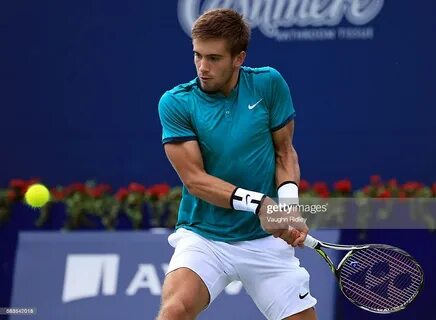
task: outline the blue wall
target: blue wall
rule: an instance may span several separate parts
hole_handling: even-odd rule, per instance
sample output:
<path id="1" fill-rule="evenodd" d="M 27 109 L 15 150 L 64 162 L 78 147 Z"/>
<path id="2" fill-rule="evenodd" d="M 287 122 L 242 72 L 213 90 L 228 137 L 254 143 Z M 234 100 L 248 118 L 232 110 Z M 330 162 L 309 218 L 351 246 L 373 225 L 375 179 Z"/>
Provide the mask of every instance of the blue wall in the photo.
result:
<path id="1" fill-rule="evenodd" d="M 165 181 L 175 186 L 179 181 L 166 159 L 160 143 L 160 126 L 157 113 L 157 100 L 165 90 L 195 77 L 190 40 L 181 27 L 178 19 L 177 4 L 209 6 L 211 1 L 107 1 L 30 1 L 24 2 L 8 1 L 0 4 L 0 64 L 0 135 L 2 139 L 0 162 L 0 187 L 15 177 L 41 177 L 46 184 L 53 185 L 93 179 L 119 186 L 134 180 L 148 184 Z M 436 100 L 435 35 L 434 2 L 430 0 L 415 2 L 403 0 L 387 1 L 373 0 L 384 5 L 372 20 L 361 26 L 354 25 L 345 17 L 329 29 L 337 31 L 339 27 L 373 29 L 373 40 L 280 41 L 266 34 L 261 25 L 254 28 L 247 64 L 251 66 L 271 65 L 280 70 L 290 85 L 297 112 L 295 143 L 300 156 L 303 177 L 309 180 L 325 180 L 329 182 L 348 176 L 357 185 L 363 185 L 371 174 L 378 173 L 387 178 L 396 177 L 402 181 L 414 179 L 429 183 L 436 178 L 435 107 Z M 312 26 L 302 27 L 294 26 L 293 31 L 314 30 Z M 244 1 L 229 1 L 236 6 Z"/>

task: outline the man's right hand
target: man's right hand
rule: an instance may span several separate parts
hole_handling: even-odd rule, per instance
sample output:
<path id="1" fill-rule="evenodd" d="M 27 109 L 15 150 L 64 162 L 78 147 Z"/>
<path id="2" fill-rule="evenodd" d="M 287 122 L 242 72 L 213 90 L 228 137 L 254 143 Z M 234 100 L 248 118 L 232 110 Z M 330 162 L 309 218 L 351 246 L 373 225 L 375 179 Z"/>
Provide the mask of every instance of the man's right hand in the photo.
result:
<path id="1" fill-rule="evenodd" d="M 280 211 L 277 203 L 267 196 L 262 202 L 258 215 L 262 228 L 267 232 L 271 234 L 275 237 L 283 240 L 294 247 L 298 246 L 302 247 L 304 246 L 304 242 L 309 230 L 307 226 L 297 211 L 288 212 Z"/>

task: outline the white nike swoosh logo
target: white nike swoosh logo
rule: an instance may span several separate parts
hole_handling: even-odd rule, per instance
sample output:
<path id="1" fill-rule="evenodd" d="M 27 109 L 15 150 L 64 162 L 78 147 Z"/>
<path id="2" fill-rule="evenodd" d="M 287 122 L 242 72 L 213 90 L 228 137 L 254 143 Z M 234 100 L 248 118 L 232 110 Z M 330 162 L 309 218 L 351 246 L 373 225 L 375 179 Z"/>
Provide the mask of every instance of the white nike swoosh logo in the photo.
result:
<path id="1" fill-rule="evenodd" d="M 248 106 L 249 111 L 250 110 L 256 107 L 263 99 L 264 98 L 261 99 L 253 105 L 249 104 Z"/>

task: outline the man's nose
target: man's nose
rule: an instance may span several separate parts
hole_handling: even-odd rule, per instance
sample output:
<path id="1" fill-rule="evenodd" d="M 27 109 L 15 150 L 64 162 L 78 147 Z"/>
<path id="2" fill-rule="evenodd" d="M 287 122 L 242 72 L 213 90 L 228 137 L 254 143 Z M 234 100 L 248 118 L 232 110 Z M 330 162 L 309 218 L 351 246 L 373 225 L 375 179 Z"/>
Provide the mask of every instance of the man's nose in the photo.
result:
<path id="1" fill-rule="evenodd" d="M 204 60 L 203 60 L 199 62 L 199 71 L 202 73 L 204 73 L 209 71 L 209 67 L 208 63 Z"/>

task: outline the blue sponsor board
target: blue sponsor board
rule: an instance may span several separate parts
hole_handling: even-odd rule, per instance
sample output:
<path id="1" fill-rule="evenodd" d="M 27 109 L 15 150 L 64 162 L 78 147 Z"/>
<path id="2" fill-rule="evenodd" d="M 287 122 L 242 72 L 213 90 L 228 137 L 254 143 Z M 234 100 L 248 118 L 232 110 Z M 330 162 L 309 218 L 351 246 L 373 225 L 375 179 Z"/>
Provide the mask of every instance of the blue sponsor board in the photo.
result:
<path id="1" fill-rule="evenodd" d="M 12 307 L 34 307 L 37 311 L 37 317 L 44 320 L 73 319 L 89 320 L 100 319 L 154 319 L 158 311 L 164 275 L 173 250 L 167 242 L 168 231 L 152 232 L 125 232 L 109 233 L 87 232 L 68 233 L 50 232 L 41 233 L 27 232 L 20 233 L 14 280 Z M 336 289 L 336 283 L 329 269 L 316 253 L 306 250 L 298 250 L 298 256 L 311 275 L 311 292 L 318 300 L 317 309 L 324 319 L 334 319 L 334 300 Z M 200 319 L 264 319 L 239 282 L 233 282 L 225 290 L 200 317 Z M 321 231 L 313 235 L 333 242 L 338 241 L 339 231 Z M 11 320 L 20 317 L 10 316 Z"/>

